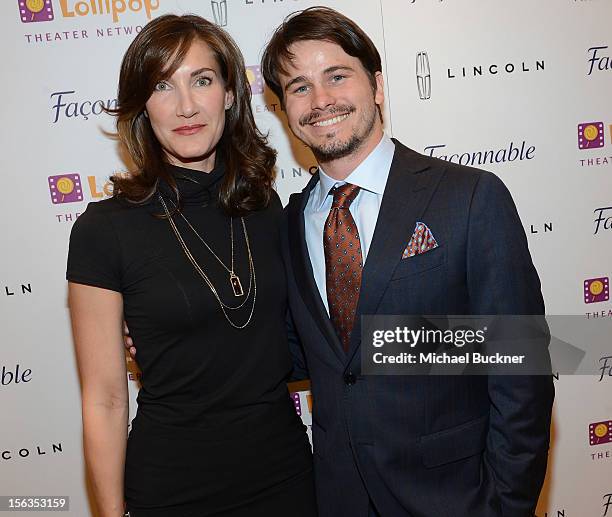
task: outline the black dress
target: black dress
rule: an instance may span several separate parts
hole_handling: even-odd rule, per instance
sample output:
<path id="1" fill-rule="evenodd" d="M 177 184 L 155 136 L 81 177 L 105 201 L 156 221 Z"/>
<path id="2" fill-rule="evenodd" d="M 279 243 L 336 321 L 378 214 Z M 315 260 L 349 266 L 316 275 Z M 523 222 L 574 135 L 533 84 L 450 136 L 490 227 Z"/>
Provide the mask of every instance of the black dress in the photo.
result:
<path id="1" fill-rule="evenodd" d="M 215 297 L 185 255 L 167 220 L 155 216 L 164 213 L 156 195 L 149 203 L 138 207 L 116 198 L 89 204 L 72 228 L 67 273 L 69 281 L 117 291 L 123 294 L 124 315 L 137 348 L 137 360 L 142 372 L 137 412 L 128 440 L 125 474 L 125 498 L 133 517 L 271 516 L 314 516 L 315 512 L 311 451 L 304 428 L 287 394 L 286 381 L 291 369 L 285 324 L 287 307 L 285 277 L 280 250 L 279 229 L 282 207 L 276 194 L 269 207 L 245 217 L 256 277 L 256 303 L 250 324 L 241 331 L 232 327 L 223 315 Z M 224 172 L 221 165 L 208 174 L 169 165 L 179 187 L 185 217 L 227 266 L 231 263 L 230 218 L 222 212 L 216 200 Z M 227 273 L 178 214 L 173 218 L 188 247 L 227 305 L 239 305 L 247 294 L 249 279 L 248 255 L 240 219 L 233 218 L 235 267 L 246 295 L 235 297 Z M 251 309 L 250 299 L 240 310 L 227 312 L 238 323 L 245 322 Z M 159 188 L 171 209 L 174 196 L 166 184 Z"/>

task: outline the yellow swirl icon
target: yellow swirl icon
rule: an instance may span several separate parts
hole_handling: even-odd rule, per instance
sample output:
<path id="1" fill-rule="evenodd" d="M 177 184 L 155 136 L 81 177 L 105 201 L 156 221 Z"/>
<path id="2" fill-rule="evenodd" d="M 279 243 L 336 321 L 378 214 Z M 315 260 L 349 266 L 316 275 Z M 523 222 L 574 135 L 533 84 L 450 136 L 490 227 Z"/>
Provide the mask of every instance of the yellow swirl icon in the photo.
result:
<path id="1" fill-rule="evenodd" d="M 42 11 L 44 7 L 45 3 L 45 0 L 26 0 L 26 6 L 30 12 L 34 13 L 38 13 Z"/>
<path id="2" fill-rule="evenodd" d="M 65 195 L 72 193 L 75 187 L 73 180 L 67 177 L 62 177 L 57 181 L 56 185 L 59 192 Z"/>
<path id="3" fill-rule="evenodd" d="M 584 129 L 583 133 L 585 138 L 589 141 L 593 141 L 598 137 L 599 133 L 598 127 L 592 124 L 591 124 L 584 128 Z"/>
<path id="4" fill-rule="evenodd" d="M 256 81 L 256 77 L 254 73 L 251 69 L 247 69 L 246 72 L 247 77 L 249 84 L 250 85 L 254 85 L 252 84 Z"/>
<path id="5" fill-rule="evenodd" d="M 593 282 L 592 282 L 589 287 L 590 292 L 594 295 L 598 295 L 602 293 L 604 288 L 603 282 L 599 281 L 601 280 L 597 280 Z"/>
<path id="6" fill-rule="evenodd" d="M 608 432 L 608 426 L 602 423 L 596 426 L 594 430 L 595 435 L 599 438 L 602 438 L 606 436 Z"/>

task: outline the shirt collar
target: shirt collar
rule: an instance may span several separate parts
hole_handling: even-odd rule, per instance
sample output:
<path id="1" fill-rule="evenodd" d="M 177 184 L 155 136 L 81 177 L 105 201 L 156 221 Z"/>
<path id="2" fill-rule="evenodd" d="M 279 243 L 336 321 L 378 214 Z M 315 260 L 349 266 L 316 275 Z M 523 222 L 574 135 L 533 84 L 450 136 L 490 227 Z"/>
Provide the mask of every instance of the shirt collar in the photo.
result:
<path id="1" fill-rule="evenodd" d="M 341 181 L 336 180 L 327 175 L 321 167 L 319 167 L 319 192 L 318 190 L 315 206 L 317 210 L 321 209 L 331 189 L 335 186 L 350 183 L 360 187 L 361 189 L 369 191 L 379 195 L 383 194 L 386 184 L 395 148 L 395 146 L 391 139 L 384 133 L 382 139 L 367 157 L 349 174 L 345 180 Z"/>

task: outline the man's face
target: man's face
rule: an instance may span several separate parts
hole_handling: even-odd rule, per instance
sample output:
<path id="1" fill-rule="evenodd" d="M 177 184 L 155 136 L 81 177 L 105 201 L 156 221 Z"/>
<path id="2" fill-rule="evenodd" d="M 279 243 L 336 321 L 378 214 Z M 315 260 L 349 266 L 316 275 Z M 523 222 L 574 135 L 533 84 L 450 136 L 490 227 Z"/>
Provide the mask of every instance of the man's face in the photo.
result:
<path id="1" fill-rule="evenodd" d="M 292 132 L 311 149 L 319 161 L 325 163 L 348 156 L 364 146 L 373 147 L 379 141 L 382 128 L 378 110 L 384 99 L 382 73 L 376 73 L 376 88 L 374 92 L 368 75 L 358 58 L 350 56 L 337 44 L 325 41 L 307 40 L 293 44 L 289 50 L 295 56 L 287 66 L 287 75 L 281 76 L 281 86 L 284 92 L 285 109 Z"/>

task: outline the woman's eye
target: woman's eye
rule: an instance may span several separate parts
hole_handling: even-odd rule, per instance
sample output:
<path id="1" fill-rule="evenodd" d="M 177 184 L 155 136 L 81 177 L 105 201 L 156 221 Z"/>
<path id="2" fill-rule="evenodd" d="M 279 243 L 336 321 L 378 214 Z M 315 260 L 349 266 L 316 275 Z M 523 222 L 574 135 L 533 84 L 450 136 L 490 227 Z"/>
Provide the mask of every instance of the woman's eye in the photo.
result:
<path id="1" fill-rule="evenodd" d="M 168 86 L 165 82 L 161 81 L 156 84 L 154 88 L 155 91 L 162 91 L 166 90 Z"/>
<path id="2" fill-rule="evenodd" d="M 212 81 L 210 78 L 206 77 L 201 77 L 197 79 L 196 84 L 199 86 L 206 86 L 210 85 Z"/>

